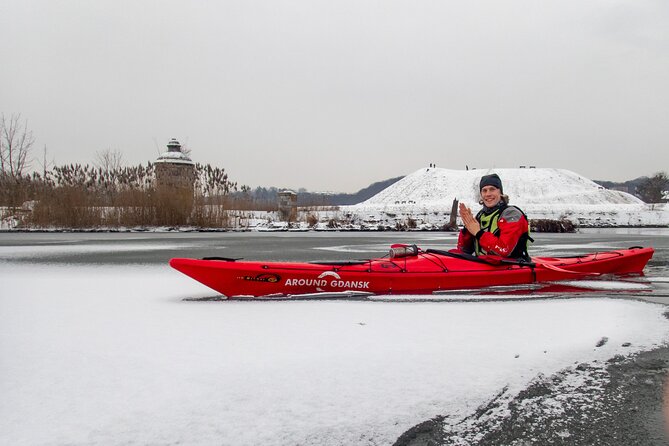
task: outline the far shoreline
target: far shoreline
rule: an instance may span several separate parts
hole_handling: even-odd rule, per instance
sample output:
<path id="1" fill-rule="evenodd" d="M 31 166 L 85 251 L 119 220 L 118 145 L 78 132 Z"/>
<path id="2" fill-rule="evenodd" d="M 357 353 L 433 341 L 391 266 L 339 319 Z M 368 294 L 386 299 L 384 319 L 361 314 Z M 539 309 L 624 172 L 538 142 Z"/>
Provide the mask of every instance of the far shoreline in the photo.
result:
<path id="1" fill-rule="evenodd" d="M 356 232 L 378 233 L 383 232 L 396 232 L 400 233 L 411 232 L 433 232 L 448 233 L 457 232 L 457 230 L 447 230 L 438 228 L 430 229 L 399 229 L 391 228 L 382 230 L 361 228 L 357 229 L 294 229 L 259 230 L 254 228 L 212 228 L 191 227 L 154 226 L 138 228 L 26 228 L 0 229 L 0 233 L 180 233 L 196 232 L 200 233 L 219 232 L 223 233 L 232 232 L 282 233 L 291 232 L 341 233 Z M 573 232 L 553 231 L 532 231 L 542 233 L 576 233 L 583 229 L 669 229 L 669 225 L 603 225 L 599 226 L 591 225 L 577 226 Z"/>

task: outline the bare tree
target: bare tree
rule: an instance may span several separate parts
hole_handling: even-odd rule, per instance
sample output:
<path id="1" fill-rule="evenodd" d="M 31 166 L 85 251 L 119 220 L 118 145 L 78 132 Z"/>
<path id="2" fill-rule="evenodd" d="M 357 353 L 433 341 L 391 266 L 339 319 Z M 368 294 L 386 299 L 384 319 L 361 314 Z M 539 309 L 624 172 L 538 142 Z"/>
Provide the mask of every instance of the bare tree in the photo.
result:
<path id="1" fill-rule="evenodd" d="M 111 147 L 101 151 L 96 152 L 96 158 L 95 165 L 99 168 L 106 172 L 120 171 L 123 166 L 124 168 L 125 162 L 123 155 L 121 151 L 117 149 L 112 150 Z"/>
<path id="2" fill-rule="evenodd" d="M 648 203 L 660 203 L 667 200 L 664 199 L 665 191 L 669 190 L 669 178 L 666 172 L 658 172 L 652 177 L 645 179 L 637 188 L 637 192 L 642 200 Z"/>
<path id="3" fill-rule="evenodd" d="M 27 120 L 23 120 L 20 114 L 13 114 L 7 119 L 3 113 L 0 119 L 0 172 L 15 178 L 22 176 L 25 170 L 30 167 L 30 161 L 28 157 L 35 140 L 32 131 L 28 130 L 28 125 Z"/>
<path id="4" fill-rule="evenodd" d="M 51 157 L 51 160 L 48 160 L 47 155 L 47 147 L 45 144 L 44 146 L 42 155 L 42 159 L 37 161 L 42 170 L 42 175 L 45 180 L 47 176 L 47 172 L 55 165 L 55 159 Z"/>
<path id="5" fill-rule="evenodd" d="M 181 148 L 181 152 L 185 154 L 186 156 L 191 157 L 192 151 L 193 150 L 188 147 L 188 139 L 187 137 L 185 141 L 182 145 Z"/>

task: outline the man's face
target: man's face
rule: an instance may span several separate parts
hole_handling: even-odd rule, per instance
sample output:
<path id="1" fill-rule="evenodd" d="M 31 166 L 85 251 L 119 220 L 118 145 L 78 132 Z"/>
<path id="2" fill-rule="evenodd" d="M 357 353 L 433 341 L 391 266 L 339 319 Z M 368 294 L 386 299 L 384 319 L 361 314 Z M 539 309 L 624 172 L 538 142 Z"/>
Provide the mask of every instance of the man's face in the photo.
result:
<path id="1" fill-rule="evenodd" d="M 483 202 L 486 207 L 493 207 L 499 203 L 501 199 L 501 190 L 493 186 L 484 186 L 481 190 L 481 197 Z"/>

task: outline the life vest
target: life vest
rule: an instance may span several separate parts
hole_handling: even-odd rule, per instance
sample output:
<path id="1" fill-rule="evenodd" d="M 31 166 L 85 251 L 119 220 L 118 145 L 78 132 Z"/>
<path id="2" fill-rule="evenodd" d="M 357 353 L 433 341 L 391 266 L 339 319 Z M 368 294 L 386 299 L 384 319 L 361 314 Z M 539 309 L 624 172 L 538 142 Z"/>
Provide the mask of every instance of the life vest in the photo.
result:
<path id="1" fill-rule="evenodd" d="M 487 232 L 491 232 L 494 236 L 499 237 L 500 231 L 498 225 L 499 218 L 505 209 L 510 206 L 501 201 L 497 206 L 487 212 L 483 208 L 476 216 L 476 220 L 479 222 L 481 229 Z M 529 243 L 534 241 L 530 235 L 529 221 L 525 213 L 519 207 L 512 206 L 521 213 L 528 223 L 528 229 L 521 236 L 509 257 L 514 258 L 530 261 L 528 250 Z M 478 239 L 474 238 L 475 249 L 474 254 L 478 256 L 488 254 L 479 244 Z"/>

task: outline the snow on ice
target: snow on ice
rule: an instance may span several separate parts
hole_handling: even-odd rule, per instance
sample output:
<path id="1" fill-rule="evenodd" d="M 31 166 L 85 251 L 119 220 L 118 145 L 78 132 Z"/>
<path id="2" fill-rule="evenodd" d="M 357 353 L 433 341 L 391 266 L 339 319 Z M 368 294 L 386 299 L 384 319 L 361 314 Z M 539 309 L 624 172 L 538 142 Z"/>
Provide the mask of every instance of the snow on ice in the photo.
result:
<path id="1" fill-rule="evenodd" d="M 310 444 L 327 445 L 388 444 L 413 425 L 438 415 L 465 416 L 507 387 L 511 393 L 519 391 L 540 374 L 548 375 L 582 362 L 603 361 L 617 354 L 629 354 L 653 347 L 669 338 L 665 307 L 641 302 L 595 298 L 560 300 L 472 302 L 297 301 L 287 302 L 184 302 L 182 298 L 211 296 L 211 290 L 165 267 L 147 266 L 61 267 L 0 263 L 0 347 L 2 362 L 0 369 L 0 443 L 13 445 L 66 444 Z M 608 342 L 597 348 L 596 343 L 606 336 Z"/>

